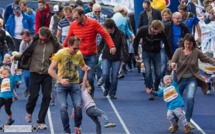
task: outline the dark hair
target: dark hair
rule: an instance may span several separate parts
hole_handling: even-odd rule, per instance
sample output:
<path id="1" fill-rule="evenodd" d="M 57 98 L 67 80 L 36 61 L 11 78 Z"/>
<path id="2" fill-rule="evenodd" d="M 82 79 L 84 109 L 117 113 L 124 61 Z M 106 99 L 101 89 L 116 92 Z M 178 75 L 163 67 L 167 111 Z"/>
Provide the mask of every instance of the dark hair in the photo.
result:
<path id="1" fill-rule="evenodd" d="M 27 29 L 23 29 L 21 33 L 20 34 L 20 35 L 24 35 L 25 33 L 26 36 L 30 36 L 31 35 L 29 30 Z"/>
<path id="2" fill-rule="evenodd" d="M 151 2 L 149 0 L 145 0 L 143 3 L 147 4 L 148 7 L 151 7 Z"/>
<path id="3" fill-rule="evenodd" d="M 75 12 L 79 12 L 78 13 L 80 16 L 84 14 L 84 9 L 81 7 L 75 7 L 77 8 L 73 9 L 73 13 Z"/>
<path id="4" fill-rule="evenodd" d="M 38 0 L 38 3 L 40 3 L 44 5 L 46 4 L 45 0 Z"/>
<path id="5" fill-rule="evenodd" d="M 116 27 L 116 25 L 114 21 L 115 20 L 110 19 L 107 19 L 104 23 L 104 27 L 111 29 L 111 28 Z"/>
<path id="6" fill-rule="evenodd" d="M 47 38 L 51 37 L 51 30 L 50 32 L 49 28 L 45 27 L 41 27 L 39 30 L 39 35 L 49 37 Z"/>
<path id="7" fill-rule="evenodd" d="M 77 0 L 76 3 L 76 4 L 80 6 L 84 6 L 84 4 L 81 0 Z"/>
<path id="8" fill-rule="evenodd" d="M 71 47 L 72 46 L 76 43 L 74 42 L 78 43 L 76 42 L 80 43 L 80 38 L 75 36 L 73 36 L 69 38 L 68 43 Z"/>
<path id="9" fill-rule="evenodd" d="M 193 48 L 197 47 L 195 39 L 190 33 L 188 33 L 184 36 L 185 37 L 181 39 L 178 44 L 179 44 L 179 46 L 184 48 L 184 43 L 185 41 L 189 41 L 193 43 Z"/>

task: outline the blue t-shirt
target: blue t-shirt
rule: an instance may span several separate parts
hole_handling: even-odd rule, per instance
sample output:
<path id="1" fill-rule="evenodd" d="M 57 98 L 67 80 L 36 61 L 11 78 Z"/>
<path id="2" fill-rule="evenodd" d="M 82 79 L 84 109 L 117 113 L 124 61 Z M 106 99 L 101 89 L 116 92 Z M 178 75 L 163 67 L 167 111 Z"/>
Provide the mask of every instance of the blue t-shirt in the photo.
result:
<path id="1" fill-rule="evenodd" d="M 14 96 L 13 90 L 15 86 L 15 76 L 10 74 L 9 78 L 6 78 L 2 79 L 0 91 L 0 98 L 13 98 Z"/>
<path id="2" fill-rule="evenodd" d="M 172 29 L 173 41 L 172 52 L 174 53 L 177 48 L 179 47 L 178 43 L 181 38 L 181 27 L 178 25 L 179 26 L 172 24 Z"/>
<path id="3" fill-rule="evenodd" d="M 186 22 L 185 21 L 182 17 L 182 22 L 187 26 L 191 34 L 192 34 L 193 31 L 192 30 L 195 25 L 197 25 L 200 20 L 194 15 L 192 18 L 189 14 L 189 16 Z"/>

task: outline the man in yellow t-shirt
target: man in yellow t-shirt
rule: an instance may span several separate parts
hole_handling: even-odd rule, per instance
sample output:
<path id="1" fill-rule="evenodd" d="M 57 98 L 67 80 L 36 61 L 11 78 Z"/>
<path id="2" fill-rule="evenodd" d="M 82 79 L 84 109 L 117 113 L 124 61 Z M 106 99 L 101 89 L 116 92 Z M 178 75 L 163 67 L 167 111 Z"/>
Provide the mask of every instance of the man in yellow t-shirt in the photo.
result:
<path id="1" fill-rule="evenodd" d="M 57 92 L 61 110 L 60 109 L 61 115 L 61 120 L 62 120 L 65 133 L 71 133 L 68 114 L 67 110 L 68 108 L 67 97 L 68 93 L 70 95 L 73 102 L 73 106 L 75 110 L 75 131 L 80 133 L 80 127 L 82 119 L 81 102 L 81 92 L 79 84 L 79 78 L 78 69 L 77 71 L 78 65 L 84 72 L 86 68 L 87 69 L 90 70 L 90 69 L 85 63 L 81 52 L 79 51 L 80 47 L 80 38 L 74 36 L 69 38 L 68 43 L 68 47 L 60 50 L 51 58 L 52 62 L 48 70 L 48 72 L 53 78 L 57 80 Z M 58 74 L 56 74 L 55 69 L 58 68 Z"/>

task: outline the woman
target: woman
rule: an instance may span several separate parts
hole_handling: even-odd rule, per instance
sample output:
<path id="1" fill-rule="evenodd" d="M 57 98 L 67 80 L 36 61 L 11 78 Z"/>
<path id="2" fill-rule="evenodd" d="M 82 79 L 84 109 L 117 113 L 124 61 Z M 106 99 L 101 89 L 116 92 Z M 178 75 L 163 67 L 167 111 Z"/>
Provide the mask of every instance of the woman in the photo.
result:
<path id="1" fill-rule="evenodd" d="M 208 85 L 204 80 L 200 73 L 198 63 L 199 58 L 202 62 L 209 63 L 215 65 L 215 61 L 212 59 L 203 54 L 197 47 L 194 37 L 190 34 L 189 33 L 185 35 L 185 36 L 179 43 L 180 47 L 176 50 L 173 56 L 171 61 L 171 65 L 172 69 L 175 69 L 177 63 L 176 73 L 177 71 L 178 86 L 180 94 L 183 95 L 184 90 L 186 89 L 187 99 L 186 114 L 186 118 L 189 123 L 192 116 L 194 105 L 194 100 L 197 87 L 197 86 L 201 87 L 203 93 L 206 94 L 208 89 Z M 190 126 L 194 128 L 190 123 Z"/>
<path id="2" fill-rule="evenodd" d="M 102 60 L 102 71 L 104 84 L 105 90 L 103 95 L 106 96 L 107 96 L 109 92 L 110 99 L 117 99 L 116 93 L 117 89 L 118 81 L 118 74 L 120 67 L 122 61 L 125 62 L 129 59 L 127 42 L 126 41 L 126 37 L 124 33 L 120 30 L 117 27 L 115 23 L 112 19 L 107 19 L 104 24 L 104 26 L 107 31 L 110 35 L 115 45 L 116 48 L 116 52 L 113 56 L 110 52 L 110 50 L 103 38 L 99 46 L 98 50 L 99 54 L 103 49 Z"/>
<path id="3" fill-rule="evenodd" d="M 167 67 L 167 63 L 168 59 L 166 55 L 166 52 L 165 51 L 163 41 L 161 44 L 161 79 L 165 76 Z M 166 9 L 163 9 L 161 13 L 162 19 L 162 21 L 164 24 L 168 22 L 172 21 L 172 13 L 169 8 L 164 8 Z M 162 88 L 163 84 L 162 79 L 160 85 Z"/>

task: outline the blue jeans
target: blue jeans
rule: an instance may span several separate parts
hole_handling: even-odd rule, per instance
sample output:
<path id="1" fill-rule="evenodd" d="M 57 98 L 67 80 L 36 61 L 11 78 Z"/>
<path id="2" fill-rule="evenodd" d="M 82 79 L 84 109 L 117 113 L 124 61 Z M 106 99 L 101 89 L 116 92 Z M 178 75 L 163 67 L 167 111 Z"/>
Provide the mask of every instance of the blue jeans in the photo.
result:
<path id="1" fill-rule="evenodd" d="M 191 121 L 190 120 L 192 116 L 194 105 L 194 98 L 197 88 L 197 80 L 194 78 L 182 78 L 178 83 L 178 88 L 181 95 L 182 97 L 183 95 L 183 93 L 186 88 L 187 98 L 186 96 L 187 101 L 186 108 L 186 116 L 185 114 L 187 121 Z"/>
<path id="2" fill-rule="evenodd" d="M 145 68 L 145 84 L 147 88 L 153 88 L 153 85 L 154 85 L 155 90 L 158 90 L 159 82 L 160 84 L 161 70 L 161 54 L 159 53 L 152 53 L 144 51 L 143 50 L 142 57 Z M 153 84 L 152 73 L 151 66 L 153 62 L 153 64 L 155 75 L 155 80 L 154 84 Z"/>
<path id="3" fill-rule="evenodd" d="M 85 63 L 85 64 L 91 68 L 91 70 L 88 74 L 87 78 L 89 82 L 89 85 L 90 83 L 92 90 L 91 88 L 91 92 L 90 94 L 93 98 L 94 96 L 94 70 L 96 65 L 97 59 L 97 55 L 95 54 L 96 55 L 87 56 L 83 56 Z M 83 72 L 80 68 L 78 69 L 79 73 L 80 80 L 82 83 L 82 81 L 84 74 L 84 70 Z"/>
<path id="4" fill-rule="evenodd" d="M 24 77 L 25 83 L 27 90 L 29 87 L 29 80 L 30 74 L 29 70 L 23 70 Z"/>
<path id="5" fill-rule="evenodd" d="M 161 78 L 162 80 L 164 76 L 165 76 L 167 68 L 167 63 L 168 57 L 166 55 L 165 49 L 162 48 L 161 51 Z"/>
<path id="6" fill-rule="evenodd" d="M 109 95 L 111 96 L 115 96 L 116 94 L 118 82 L 118 73 L 120 68 L 121 62 L 122 61 L 110 61 L 104 58 L 102 60 L 102 67 L 103 79 L 105 86 L 105 88 L 108 92 L 109 90 Z"/>
<path id="7" fill-rule="evenodd" d="M 80 84 L 70 84 L 70 86 L 69 87 L 65 87 L 61 84 L 57 84 L 57 93 L 58 99 L 60 106 L 60 110 L 62 123 L 64 128 L 64 131 L 68 133 L 71 133 L 71 129 L 70 128 L 68 112 L 67 113 L 68 107 L 67 98 L 68 94 L 70 95 L 73 105 L 75 112 L 75 120 L 74 118 L 75 123 L 75 127 L 80 127 L 82 119 L 81 99 L 81 91 L 79 85 Z"/>
<path id="8" fill-rule="evenodd" d="M 101 110 L 96 107 L 93 106 L 91 107 L 86 110 L 87 115 L 95 122 L 96 126 L 96 132 L 97 134 L 101 134 L 101 125 L 99 120 L 98 117 L 102 117 L 104 121 L 104 123 L 108 122 L 108 118 L 106 114 L 105 115 L 104 111 Z"/>

